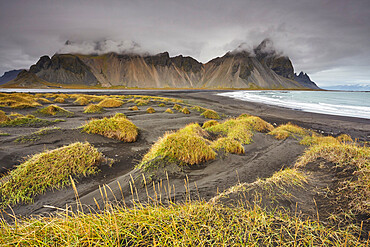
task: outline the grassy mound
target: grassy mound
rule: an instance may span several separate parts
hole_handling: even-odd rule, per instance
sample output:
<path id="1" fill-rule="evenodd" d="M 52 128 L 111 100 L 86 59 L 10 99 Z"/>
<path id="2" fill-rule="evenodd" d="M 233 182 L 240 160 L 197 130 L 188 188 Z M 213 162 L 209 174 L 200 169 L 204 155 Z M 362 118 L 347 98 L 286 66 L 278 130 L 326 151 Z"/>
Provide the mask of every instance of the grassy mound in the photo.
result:
<path id="1" fill-rule="evenodd" d="M 37 114 L 45 115 L 60 116 L 70 117 L 70 116 L 74 115 L 74 113 L 56 105 L 50 105 L 48 106 L 43 108 L 36 111 Z"/>
<path id="2" fill-rule="evenodd" d="M 105 98 L 105 99 L 99 102 L 98 105 L 98 106 L 108 108 L 113 108 L 122 106 L 125 103 L 122 101 L 117 99 L 109 98 Z"/>
<path id="3" fill-rule="evenodd" d="M 175 104 L 173 107 L 173 109 L 177 111 L 181 111 L 182 107 L 181 105 Z"/>
<path id="4" fill-rule="evenodd" d="M 40 246 L 67 246 L 75 245 L 98 246 L 257 246 L 365 246 L 367 242 L 359 240 L 355 233 L 340 229 L 327 227 L 319 222 L 306 219 L 304 220 L 281 211 L 269 212 L 258 206 L 252 208 L 244 205 L 231 207 L 199 201 L 182 204 L 171 204 L 167 207 L 156 205 L 139 206 L 131 209 L 127 209 L 118 207 L 95 214 L 73 213 L 64 213 L 56 216 L 19 219 L 16 226 L 8 224 L 4 221 L 0 222 L 0 245 L 7 245 L 11 243 L 15 245 Z"/>
<path id="5" fill-rule="evenodd" d="M 141 106 L 148 105 L 150 100 L 140 99 L 138 99 L 134 101 L 137 105 L 137 106 Z"/>
<path id="6" fill-rule="evenodd" d="M 53 103 L 49 100 L 45 98 L 41 97 L 39 98 L 34 99 L 38 102 L 40 102 L 45 104 L 49 104 Z"/>
<path id="7" fill-rule="evenodd" d="M 208 144 L 206 139 L 202 137 L 207 133 L 197 124 L 191 124 L 174 133 L 168 133 L 156 142 L 145 156 L 139 166 L 145 169 L 155 166 L 156 162 L 163 160 L 174 162 L 184 165 L 186 164 L 191 165 L 198 164 L 210 160 L 215 159 L 216 154 Z"/>
<path id="8" fill-rule="evenodd" d="M 208 109 L 198 106 L 193 106 L 191 109 L 195 110 L 199 112 L 203 112 L 202 113 L 206 111 L 207 109 L 208 111 Z"/>
<path id="9" fill-rule="evenodd" d="M 60 130 L 60 128 L 56 127 L 52 128 L 43 128 L 29 135 L 22 136 L 17 138 L 14 142 L 21 143 L 34 142 L 41 139 L 41 136 L 49 134 L 57 130 Z"/>
<path id="10" fill-rule="evenodd" d="M 35 97 L 33 95 L 22 93 L 1 93 L 0 96 L 0 107 L 8 107 L 20 109 L 27 108 L 32 108 L 36 107 L 41 106 L 41 104 L 37 102 Z"/>
<path id="11" fill-rule="evenodd" d="M 158 104 L 159 107 L 163 107 L 167 106 L 163 103 Z"/>
<path id="12" fill-rule="evenodd" d="M 95 148 L 88 143 L 82 143 L 78 142 L 57 149 L 34 155 L 16 168 L 7 174 L 0 184 L 1 198 L 0 206 L 4 208 L 9 205 L 13 205 L 19 203 L 29 203 L 33 201 L 34 196 L 44 193 L 47 189 L 56 189 L 64 187 L 70 183 L 70 176 L 77 177 L 95 174 L 98 170 L 98 166 L 104 159 L 102 154 L 98 152 Z"/>
<path id="13" fill-rule="evenodd" d="M 298 168 L 306 167 L 318 160 L 324 160 L 335 165 L 336 166 L 330 168 L 336 173 L 340 175 L 339 188 L 333 193 L 340 195 L 334 197 L 343 199 L 346 205 L 348 203 L 353 210 L 369 216 L 370 214 L 369 200 L 370 176 L 370 147 L 362 146 L 355 143 L 351 143 L 335 142 L 329 143 L 324 140 L 324 141 L 313 145 L 301 156 L 296 164 Z"/>
<path id="14" fill-rule="evenodd" d="M 190 114 L 190 112 L 188 108 L 186 107 L 185 107 L 180 111 L 185 114 Z"/>
<path id="15" fill-rule="evenodd" d="M 168 107 L 165 111 L 165 113 L 168 113 L 173 114 L 173 111 L 169 108 Z"/>
<path id="16" fill-rule="evenodd" d="M 57 119 L 53 121 L 51 121 L 44 119 L 36 118 L 35 116 L 31 115 L 24 116 L 22 115 L 14 119 L 8 120 L 10 121 L 0 122 L 0 127 L 22 127 L 20 126 L 27 127 L 42 127 L 51 125 L 55 123 L 63 121 L 64 120 Z"/>
<path id="17" fill-rule="evenodd" d="M 85 108 L 84 106 L 84 111 L 83 113 L 91 114 L 96 113 L 102 113 L 103 111 L 103 107 L 100 106 L 95 104 L 91 104 L 87 105 Z"/>
<path id="18" fill-rule="evenodd" d="M 148 108 L 147 108 L 146 112 L 149 113 L 154 113 L 157 112 L 153 109 L 155 108 L 150 107 Z"/>
<path id="19" fill-rule="evenodd" d="M 65 103 L 65 98 L 63 97 L 56 97 L 54 100 L 54 102 L 59 103 Z"/>
<path id="20" fill-rule="evenodd" d="M 136 106 L 133 106 L 129 108 L 129 110 L 133 111 L 137 111 L 140 109 Z"/>
<path id="21" fill-rule="evenodd" d="M 110 118 L 96 119 L 90 121 L 83 126 L 83 131 L 87 133 L 98 134 L 106 137 L 115 139 L 120 140 L 126 142 L 132 142 L 136 141 L 138 134 L 138 129 L 131 121 L 126 118 L 122 116 L 118 115 Z"/>
<path id="22" fill-rule="evenodd" d="M 245 152 L 244 148 L 240 142 L 234 139 L 226 137 L 222 138 L 220 138 L 213 142 L 211 146 L 214 149 L 218 151 L 219 150 L 223 150 L 228 153 L 241 154 L 242 154 Z"/>
<path id="23" fill-rule="evenodd" d="M 296 125 L 289 123 L 287 124 L 281 125 L 271 131 L 269 134 L 274 136 L 277 139 L 282 140 L 287 138 L 290 136 L 294 137 L 295 138 L 300 137 L 304 137 L 304 136 L 309 134 L 309 131 L 306 130 Z"/>
<path id="24" fill-rule="evenodd" d="M 6 114 L 4 111 L 0 110 L 0 123 L 5 122 L 10 120 L 10 119 Z"/>
<path id="25" fill-rule="evenodd" d="M 81 96 L 77 98 L 74 102 L 75 104 L 82 105 L 86 105 L 90 102 L 89 101 L 86 97 Z"/>
<path id="26" fill-rule="evenodd" d="M 208 128 L 215 125 L 220 124 L 215 120 L 210 120 L 206 122 L 202 125 L 202 128 Z"/>
<path id="27" fill-rule="evenodd" d="M 212 119 L 220 119 L 220 118 L 219 114 L 215 111 L 208 109 L 202 113 L 201 116 L 204 116 L 205 118 Z"/>

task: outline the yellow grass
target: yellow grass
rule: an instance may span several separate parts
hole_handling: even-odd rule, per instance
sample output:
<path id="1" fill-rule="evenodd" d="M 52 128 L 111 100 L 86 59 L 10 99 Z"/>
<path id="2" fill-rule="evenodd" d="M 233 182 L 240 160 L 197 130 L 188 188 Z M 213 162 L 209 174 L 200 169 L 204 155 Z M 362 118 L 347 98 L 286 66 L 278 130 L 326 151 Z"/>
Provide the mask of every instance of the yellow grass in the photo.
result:
<path id="1" fill-rule="evenodd" d="M 133 106 L 129 108 L 129 110 L 133 111 L 137 111 L 140 109 L 136 106 Z"/>
<path id="2" fill-rule="evenodd" d="M 169 108 L 167 108 L 165 112 L 168 113 L 173 114 L 173 111 Z"/>
<path id="3" fill-rule="evenodd" d="M 215 111 L 208 109 L 202 113 L 201 116 L 204 116 L 205 118 L 212 119 L 220 119 L 220 118 L 219 114 Z"/>
<path id="4" fill-rule="evenodd" d="M 91 104 L 87 105 L 85 108 L 84 106 L 84 111 L 83 113 L 91 114 L 94 113 L 99 113 L 103 112 L 103 107 L 100 106 L 95 104 Z"/>
<path id="5" fill-rule="evenodd" d="M 46 107 L 38 110 L 37 111 L 38 114 L 46 115 L 50 115 L 54 116 L 58 115 L 59 116 L 72 116 L 74 113 L 56 105 L 50 105 Z"/>
<path id="6" fill-rule="evenodd" d="M 155 108 L 150 107 L 148 108 L 147 108 L 146 112 L 152 114 L 150 113 L 154 113 L 157 112 L 153 109 Z"/>
<path id="7" fill-rule="evenodd" d="M 167 133 L 154 144 L 149 151 L 144 157 L 141 162 L 139 166 L 145 169 L 152 167 L 157 162 L 160 160 L 166 160 L 172 162 L 177 162 L 181 164 L 186 164 L 190 165 L 199 164 L 206 161 L 211 160 L 216 158 L 216 154 L 208 144 L 206 140 L 201 136 L 205 133 L 198 124 L 191 124 L 176 132 L 172 133 Z"/>
<path id="8" fill-rule="evenodd" d="M 47 189 L 58 189 L 64 187 L 70 183 L 70 176 L 77 177 L 95 174 L 98 170 L 97 166 L 104 160 L 103 155 L 88 143 L 82 143 L 78 142 L 57 149 L 34 155 L 16 168 L 5 175 L 7 179 L 0 183 L 1 199 L 0 206 L 5 207 L 19 203 L 28 203 L 33 201 L 34 196 L 44 193 Z"/>
<path id="9" fill-rule="evenodd" d="M 105 99 L 99 102 L 98 105 L 98 106 L 108 108 L 113 108 L 122 106 L 125 103 L 121 100 L 110 98 L 105 98 Z"/>
<path id="10" fill-rule="evenodd" d="M 89 101 L 86 97 L 80 96 L 82 97 L 78 97 L 74 102 L 76 104 L 82 105 L 86 105 L 90 102 Z"/>
<path id="11" fill-rule="evenodd" d="M 219 124 L 219 122 L 215 120 L 210 120 L 206 122 L 205 122 L 202 127 L 203 128 L 205 129 L 215 125 Z"/>
<path id="12" fill-rule="evenodd" d="M 190 112 L 188 108 L 186 107 L 185 107 L 180 111 L 185 114 L 190 114 Z"/>
<path id="13" fill-rule="evenodd" d="M 83 130 L 87 133 L 98 134 L 106 137 L 115 139 L 120 140 L 126 142 L 132 142 L 136 141 L 138 134 L 138 129 L 131 121 L 126 118 L 122 116 L 118 115 L 119 116 L 109 118 L 97 119 L 93 119 L 83 126 Z"/>
<path id="14" fill-rule="evenodd" d="M 58 97 L 54 99 L 54 102 L 59 103 L 65 103 L 65 98 L 63 97 Z"/>
<path id="15" fill-rule="evenodd" d="M 270 132 L 269 134 L 274 136 L 276 139 L 283 140 L 289 137 L 290 136 L 297 138 L 298 137 L 303 137 L 309 134 L 309 131 L 306 130 L 296 125 L 289 123 L 288 124 L 284 124 L 279 126 Z"/>
<path id="16" fill-rule="evenodd" d="M 224 138 L 220 138 L 213 142 L 211 146 L 214 150 L 223 150 L 228 153 L 241 154 L 242 154 L 245 152 L 244 148 L 240 142 L 232 138 L 228 137 L 222 137 Z"/>

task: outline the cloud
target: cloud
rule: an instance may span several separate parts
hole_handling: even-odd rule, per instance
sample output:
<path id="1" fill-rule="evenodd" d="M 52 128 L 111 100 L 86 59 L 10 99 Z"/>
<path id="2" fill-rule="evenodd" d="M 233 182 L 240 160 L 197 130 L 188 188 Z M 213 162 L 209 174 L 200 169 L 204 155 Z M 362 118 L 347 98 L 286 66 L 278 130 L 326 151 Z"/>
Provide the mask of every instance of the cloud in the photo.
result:
<path id="1" fill-rule="evenodd" d="M 131 51 L 155 53 L 167 51 L 173 56 L 180 54 L 193 57 L 202 62 L 206 62 L 213 58 L 235 49 L 244 49 L 250 51 L 264 39 L 269 37 L 274 43 L 274 47 L 291 58 L 296 71 L 305 71 L 319 84 L 349 82 L 356 74 L 356 81 L 370 79 L 370 43 L 370 0 L 258 0 L 232 0 L 228 1 L 214 0 L 191 0 L 187 1 L 173 0 L 154 1 L 144 0 L 131 1 L 127 0 L 111 0 L 107 1 L 91 0 L 76 1 L 72 0 L 57 1 L 41 0 L 20 0 L 4 1 L 0 0 L 0 32 L 2 36 L 0 43 L 0 73 L 10 69 L 28 67 L 31 63 L 35 63 L 41 55 L 52 55 L 57 52 L 102 52 L 106 51 L 121 52 Z M 66 40 L 72 41 L 71 45 L 65 46 Z M 337 75 L 328 71 L 338 71 Z M 328 81 L 329 73 L 332 78 Z"/>
<path id="2" fill-rule="evenodd" d="M 64 53 L 87 54 L 98 54 L 98 55 L 112 52 L 120 54 L 144 54 L 145 52 L 138 43 L 131 41 L 118 41 L 112 40 L 90 41 L 75 42 L 73 41 L 67 40 L 64 45 L 57 53 Z"/>

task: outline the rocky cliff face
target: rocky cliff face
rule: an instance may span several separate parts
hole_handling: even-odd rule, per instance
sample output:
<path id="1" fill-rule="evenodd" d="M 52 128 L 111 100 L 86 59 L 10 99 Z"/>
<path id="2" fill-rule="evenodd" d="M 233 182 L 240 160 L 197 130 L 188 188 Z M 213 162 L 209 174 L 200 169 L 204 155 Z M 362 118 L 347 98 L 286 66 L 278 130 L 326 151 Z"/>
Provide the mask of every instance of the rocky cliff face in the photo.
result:
<path id="1" fill-rule="evenodd" d="M 90 86 L 100 85 L 104 87 L 117 86 L 148 88 L 163 88 L 167 87 L 178 88 L 251 88 L 256 89 L 260 88 L 271 89 L 298 88 L 313 88 L 307 83 L 301 83 L 294 80 L 294 72 L 292 64 L 288 57 L 283 56 L 272 50 L 268 40 L 265 40 L 251 52 L 246 51 L 230 52 L 221 57 L 215 58 L 204 65 L 193 58 L 180 56 L 172 57 L 166 52 L 155 55 L 120 54 L 110 53 L 100 55 L 56 54 L 51 58 L 44 56 L 35 64 L 31 66 L 29 72 L 44 81 L 61 84 L 80 84 Z"/>
<path id="2" fill-rule="evenodd" d="M 298 76 L 295 72 L 294 77 L 294 79 L 301 84 L 309 88 L 314 89 L 319 89 L 319 87 L 312 81 L 311 80 L 309 76 L 301 71 Z"/>

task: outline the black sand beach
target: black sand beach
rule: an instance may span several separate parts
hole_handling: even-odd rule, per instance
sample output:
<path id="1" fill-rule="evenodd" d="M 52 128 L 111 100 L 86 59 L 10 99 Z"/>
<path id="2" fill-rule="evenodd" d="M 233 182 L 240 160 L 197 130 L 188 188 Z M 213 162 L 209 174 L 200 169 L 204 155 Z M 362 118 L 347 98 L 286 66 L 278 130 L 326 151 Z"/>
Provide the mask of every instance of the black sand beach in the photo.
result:
<path id="1" fill-rule="evenodd" d="M 73 104 L 71 100 L 58 104 L 64 108 L 75 113 L 73 117 L 65 118 L 66 122 L 57 123 L 53 126 L 60 128 L 31 142 L 22 143 L 14 142 L 17 138 L 36 132 L 37 128 L 20 127 L 0 128 L 10 136 L 0 136 L 0 155 L 1 173 L 20 163 L 24 157 L 55 148 L 78 141 L 88 141 L 106 156 L 115 160 L 112 167 L 102 167 L 100 172 L 97 176 L 85 178 L 78 180 L 77 187 L 81 203 L 97 210 L 95 199 L 99 205 L 107 201 L 121 201 L 123 196 L 128 206 L 133 199 L 130 183 L 135 183 L 136 190 L 134 198 L 146 202 L 148 194 L 154 198 L 153 185 L 143 186 L 142 172 L 135 168 L 145 154 L 156 140 L 167 132 L 179 129 L 190 123 L 197 122 L 201 124 L 208 121 L 193 109 L 189 115 L 177 112 L 170 114 L 163 113 L 166 108 L 155 105 L 140 106 L 138 111 L 131 111 L 127 109 L 134 104 L 127 103 L 117 108 L 108 108 L 105 113 L 88 115 L 83 113 L 83 106 Z M 270 136 L 263 133 L 255 133 L 251 144 L 245 146 L 245 154 L 241 155 L 231 154 L 197 166 L 180 169 L 175 168 L 168 172 L 169 182 L 165 174 L 160 174 L 150 182 L 161 183 L 159 178 L 163 178 L 162 183 L 170 184 L 172 190 L 171 197 L 176 200 L 183 200 L 187 192 L 194 198 L 209 200 L 220 192 L 240 182 L 252 183 L 259 178 L 269 178 L 273 173 L 287 167 L 293 166 L 296 160 L 304 151 L 305 147 L 299 144 L 296 139 L 277 140 Z M 260 117 L 274 125 L 278 125 L 290 122 L 305 128 L 314 130 L 325 135 L 337 136 L 344 133 L 360 141 L 370 141 L 370 120 L 310 113 L 237 100 L 226 97 L 215 95 L 221 91 L 130 91 L 114 93 L 123 94 L 148 95 L 182 99 L 187 103 L 212 109 L 223 115 L 223 119 L 239 116 L 244 113 Z M 123 113 L 141 130 L 137 142 L 126 143 L 100 136 L 83 133 L 78 128 L 89 119 L 110 116 L 117 112 Z M 61 190 L 49 191 L 45 194 L 37 196 L 33 204 L 14 206 L 15 214 L 25 216 L 56 212 L 58 208 L 65 208 L 66 204 L 75 205 L 75 196 L 73 188 L 69 187 Z M 17 112 L 24 114 L 32 114 L 36 109 L 25 109 L 19 110 L 3 108 L 6 113 Z M 307 211 L 313 211 L 315 206 L 311 203 L 300 210 Z M 157 113 L 149 114 L 144 110 L 150 106 L 155 109 Z M 100 189 L 104 185 L 108 192 L 103 198 Z M 166 196 L 166 192 L 162 191 L 163 200 Z M 48 119 L 55 119 L 55 117 L 42 117 Z M 287 205 L 293 208 L 297 205 Z"/>

